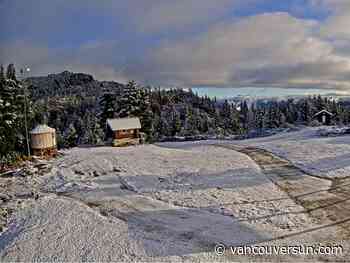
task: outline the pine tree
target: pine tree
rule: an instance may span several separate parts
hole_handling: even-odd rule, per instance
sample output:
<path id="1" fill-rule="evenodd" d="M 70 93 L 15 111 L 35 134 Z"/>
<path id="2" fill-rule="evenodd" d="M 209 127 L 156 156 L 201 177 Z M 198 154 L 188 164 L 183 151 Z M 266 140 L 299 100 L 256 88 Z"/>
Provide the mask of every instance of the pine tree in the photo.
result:
<path id="1" fill-rule="evenodd" d="M 102 142 L 104 138 L 104 134 L 103 130 L 100 125 L 97 118 L 96 118 L 95 114 L 89 113 L 87 113 L 84 118 L 83 123 L 83 129 L 81 137 L 79 141 L 83 144 L 89 144 L 94 145 L 98 144 Z"/>
<path id="2" fill-rule="evenodd" d="M 0 82 L 4 81 L 5 79 L 5 77 L 4 68 L 2 64 L 0 66 Z"/>
<path id="3" fill-rule="evenodd" d="M 138 90 L 138 104 L 139 104 L 137 109 L 133 114 L 141 119 L 142 128 L 141 131 L 145 133 L 148 137 L 145 139 L 149 140 L 153 140 L 152 136 L 150 135 L 153 133 L 153 129 L 154 129 L 152 121 L 154 116 L 152 110 L 151 98 L 149 89 L 148 89 L 143 88 Z"/>
<path id="4" fill-rule="evenodd" d="M 22 110 L 23 102 L 23 96 L 21 86 L 15 81 L 11 79 L 2 79 L 0 82 L 0 155 L 6 154 L 19 148 L 23 140 L 23 130 L 22 132 L 23 118 Z"/>
<path id="5" fill-rule="evenodd" d="M 100 115 L 100 124 L 103 128 L 106 124 L 106 120 L 114 117 L 115 113 L 116 96 L 113 94 L 109 93 L 105 93 L 102 97 L 99 104 L 100 104 L 101 110 L 102 111 Z"/>
<path id="6" fill-rule="evenodd" d="M 72 122 L 66 130 L 64 134 L 65 146 L 68 147 L 75 147 L 77 144 L 78 135 L 76 130 Z"/>
<path id="7" fill-rule="evenodd" d="M 302 106 L 300 108 L 301 118 L 303 122 L 309 123 L 311 120 L 312 115 L 311 111 L 311 107 L 308 99 L 306 99 L 302 102 Z"/>
<path id="8" fill-rule="evenodd" d="M 154 127 L 152 121 L 153 117 L 151 98 L 149 89 L 143 88 L 137 86 L 135 81 L 130 81 L 124 88 L 122 93 L 120 97 L 117 101 L 116 113 L 117 117 L 123 118 L 126 117 L 139 117 L 141 121 L 142 127 L 141 131 L 147 135 L 147 140 L 149 141 L 153 140 Z"/>
<path id="9" fill-rule="evenodd" d="M 117 113 L 119 117 L 125 117 L 138 116 L 141 114 L 141 110 L 142 104 L 141 106 L 142 95 L 140 90 L 138 89 L 135 81 L 130 81 L 126 86 L 124 89 L 121 97 L 118 104 Z"/>
<path id="10" fill-rule="evenodd" d="M 16 73 L 14 64 L 9 64 L 7 68 L 6 77 L 8 79 L 16 81 Z"/>
<path id="11" fill-rule="evenodd" d="M 173 121 L 172 130 L 172 136 L 174 136 L 178 134 L 181 130 L 181 122 L 180 115 L 174 108 L 173 112 L 173 116 L 172 121 Z"/>
<path id="12" fill-rule="evenodd" d="M 264 110 L 259 110 L 256 115 L 256 126 L 258 129 L 259 133 L 263 133 L 262 132 L 265 127 L 266 123 L 266 112 L 265 114 Z"/>
<path id="13" fill-rule="evenodd" d="M 321 96 L 322 95 L 318 95 L 316 99 L 315 105 L 317 109 L 317 111 L 321 111 L 321 110 L 325 109 L 325 104 Z"/>

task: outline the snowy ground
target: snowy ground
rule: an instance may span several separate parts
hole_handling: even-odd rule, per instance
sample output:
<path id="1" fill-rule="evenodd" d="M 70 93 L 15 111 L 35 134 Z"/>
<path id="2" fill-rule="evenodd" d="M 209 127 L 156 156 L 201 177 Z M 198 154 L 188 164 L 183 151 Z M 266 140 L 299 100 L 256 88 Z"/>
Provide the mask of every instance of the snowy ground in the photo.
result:
<path id="1" fill-rule="evenodd" d="M 338 129 L 335 127 L 318 127 L 316 128 L 306 128 L 299 131 L 279 134 L 274 136 L 261 138 L 238 141 L 220 141 L 219 143 L 248 146 L 253 146 L 265 149 L 270 151 L 277 155 L 290 160 L 293 164 L 314 175 L 332 178 L 341 178 L 350 176 L 350 135 L 346 135 L 334 137 L 324 137 L 319 135 L 327 130 L 331 131 Z M 186 142 L 174 144 L 175 143 L 166 143 L 161 145 L 169 147 L 182 148 L 191 147 L 194 145 L 213 144 L 217 144 L 219 141 L 206 141 L 204 142 Z"/>
<path id="2" fill-rule="evenodd" d="M 332 178 L 341 178 L 350 176 L 350 135 L 335 137 L 322 137 L 318 134 L 326 128 L 309 128 L 298 132 L 286 133 L 268 138 L 263 138 L 245 141 L 241 143 L 247 145 L 252 145 L 264 148 L 276 154 L 289 160 L 297 166 L 312 174 Z"/>
<path id="3" fill-rule="evenodd" d="M 22 200 L 21 208 L 12 215 L 7 230 L 0 235 L 0 261 L 132 261 L 219 260 L 214 253 L 214 244 L 221 243 L 234 246 L 248 244 L 313 244 L 333 240 L 338 228 L 332 227 L 309 233 L 305 231 L 320 225 L 316 219 L 303 212 L 304 208 L 267 177 L 257 164 L 246 155 L 232 150 L 207 145 L 219 142 L 202 142 L 198 143 L 177 143 L 120 148 L 101 147 L 97 148 L 76 148 L 65 152 L 63 157 L 54 161 L 51 171 L 41 176 L 34 177 L 30 186 L 33 191 L 40 193 L 40 199 Z M 350 151 L 346 143 L 350 137 L 334 138 L 316 138 L 314 129 L 243 142 L 246 144 L 258 145 L 276 152 L 305 168 L 317 167 L 316 160 L 328 158 L 328 172 L 323 165 L 322 175 L 331 176 L 345 175 L 350 163 L 346 164 L 345 157 Z M 332 157 L 343 161 L 343 165 L 335 166 L 336 174 L 331 174 Z M 295 260 L 294 257 L 283 256 L 272 260 Z M 293 233 L 301 233 L 282 240 L 278 238 Z M 320 180 L 320 188 L 328 186 L 328 182 Z M 311 157 L 301 161 L 307 150 Z M 235 256 L 235 260 L 248 259 Z M 319 149 L 323 154 L 314 155 Z M 321 259 L 302 257 L 298 259 Z M 341 149 L 332 148 L 335 144 Z"/>

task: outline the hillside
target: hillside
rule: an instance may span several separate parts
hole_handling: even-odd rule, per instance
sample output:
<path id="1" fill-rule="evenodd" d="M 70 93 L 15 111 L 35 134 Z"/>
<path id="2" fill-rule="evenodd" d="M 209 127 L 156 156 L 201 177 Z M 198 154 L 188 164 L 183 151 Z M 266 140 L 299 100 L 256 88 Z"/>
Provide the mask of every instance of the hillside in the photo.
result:
<path id="1" fill-rule="evenodd" d="M 30 78 L 22 83 L 16 79 L 14 66 L 12 64 L 9 71 L 13 73 L 9 75 L 12 79 L 1 77 L 1 95 L 4 99 L 0 106 L 0 117 L 4 123 L 11 123 L 7 128 L 0 127 L 7 138 L 0 141 L 0 169 L 13 161 L 23 153 L 25 148 L 25 127 L 23 92 L 23 84 L 27 86 L 30 92 L 26 105 L 28 109 L 28 125 L 30 130 L 39 124 L 45 123 L 56 130 L 58 147 L 62 149 L 82 145 L 103 145 L 106 140 L 106 120 L 110 118 L 139 117 L 142 125 L 142 130 L 147 142 L 151 142 L 182 140 L 195 140 L 213 138 L 240 139 L 265 136 L 288 130 L 295 130 L 295 126 L 317 126 L 321 124 L 314 118 L 315 114 L 325 109 L 332 113 L 331 123 L 337 125 L 348 125 L 350 121 L 349 105 L 345 102 L 319 96 L 306 97 L 296 100 L 291 99 L 283 100 L 263 100 L 252 104 L 246 101 L 231 104 L 228 100 L 220 101 L 205 96 L 201 97 L 191 91 L 179 88 L 166 90 L 160 88 L 144 87 L 132 81 L 126 84 L 94 80 L 93 76 L 81 73 L 64 72 L 43 77 Z"/>
<path id="2" fill-rule="evenodd" d="M 313 118 L 314 114 L 321 110 L 326 109 L 334 114 L 333 124 L 348 124 L 350 120 L 349 105 L 344 101 L 336 101 L 331 98 L 317 96 L 300 98 L 296 100 L 292 98 L 282 99 L 267 99 L 254 101 L 242 100 L 237 101 L 211 99 L 207 97 L 200 97 L 192 92 L 179 89 L 165 90 L 139 86 L 133 81 L 125 85 L 114 82 L 97 81 L 90 75 L 65 71 L 59 74 L 52 74 L 46 77 L 28 78 L 28 82 L 33 102 L 37 104 L 36 123 L 45 120 L 52 126 L 58 130 L 63 142 L 61 146 L 75 146 L 86 142 L 92 144 L 103 140 L 102 134 L 106 118 L 133 116 L 140 116 L 148 141 L 172 140 L 176 137 L 202 138 L 215 137 L 231 137 L 239 135 L 242 137 L 261 136 L 269 134 L 268 130 L 278 128 L 291 128 L 295 125 L 318 125 Z M 91 138 L 82 132 L 90 129 L 89 133 L 99 133 L 98 138 Z M 76 138 L 69 141 L 66 137 Z M 65 136 L 69 132 L 72 136 Z M 95 127 L 97 122 L 100 127 Z M 62 110 L 66 114 L 61 114 Z"/>
<path id="3" fill-rule="evenodd" d="M 81 73 L 76 73 L 65 71 L 58 74 L 51 74 L 47 76 L 37 77 L 33 77 L 26 79 L 27 82 L 34 100 L 52 97 L 80 96 L 85 97 L 97 97 L 101 96 L 104 92 L 113 92 L 118 91 L 124 87 L 124 85 L 116 82 L 98 81 L 93 78 L 93 76 L 87 74 Z"/>

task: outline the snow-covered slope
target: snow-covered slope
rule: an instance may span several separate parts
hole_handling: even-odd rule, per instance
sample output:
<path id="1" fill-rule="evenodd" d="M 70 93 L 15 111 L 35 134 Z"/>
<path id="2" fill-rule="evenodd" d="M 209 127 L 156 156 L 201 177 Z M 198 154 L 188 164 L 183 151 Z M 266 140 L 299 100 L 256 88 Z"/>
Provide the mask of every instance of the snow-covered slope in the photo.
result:
<path id="1" fill-rule="evenodd" d="M 76 202 L 69 199 L 59 198 L 53 195 L 44 197 L 35 203 L 31 203 L 27 208 L 20 211 L 12 222 L 9 230 L 0 236 L 0 258 L 2 262 L 31 262 L 35 261 L 44 262 L 50 262 L 57 261 L 61 262 L 76 261 L 127 261 L 131 256 L 136 260 L 142 258 L 145 254 L 143 248 L 131 239 L 128 238 L 128 228 L 127 223 L 117 219 L 106 219 L 82 203 Z"/>
<path id="2" fill-rule="evenodd" d="M 305 211 L 305 207 L 295 200 L 247 155 L 236 151 L 231 147 L 244 145 L 264 148 L 285 157 L 304 169 L 321 176 L 344 177 L 350 172 L 350 136 L 330 138 L 320 138 L 317 127 L 296 132 L 277 135 L 272 137 L 240 141 L 210 141 L 190 143 L 164 143 L 159 146 L 147 145 L 124 148 L 101 147 L 97 148 L 76 148 L 64 152 L 64 156 L 53 162 L 52 170 L 45 175 L 33 177 L 35 190 L 41 194 L 38 200 L 20 200 L 23 208 L 12 215 L 8 229 L 0 235 L 0 261 L 145 261 L 218 260 L 214 252 L 214 245 L 221 242 L 227 245 L 264 244 L 284 245 L 313 244 L 330 241 L 339 230 L 334 226 L 318 229 L 320 222 Z M 327 191 L 330 181 L 315 178 L 321 182 L 316 190 Z M 232 149 L 211 146 L 211 144 L 228 144 Z M 283 256 L 280 260 L 296 260 L 294 256 Z M 233 257 L 235 261 L 253 259 L 245 257 Z M 311 228 L 318 231 L 308 232 Z M 296 233 L 285 239 L 291 233 Z M 301 255 L 300 260 L 306 259 Z"/>
<path id="3" fill-rule="evenodd" d="M 239 144 L 250 145 L 266 149 L 276 154 L 289 160 L 297 166 L 310 173 L 318 176 L 331 177 L 333 178 L 350 176 L 350 135 L 347 135 L 335 137 L 322 137 L 318 134 L 326 128 L 309 128 L 296 132 L 286 133 L 265 138 L 253 139 L 240 142 Z"/>
<path id="4" fill-rule="evenodd" d="M 200 258 L 208 260 L 213 257 L 215 244 L 239 245 L 266 241 L 277 236 L 311 227 L 315 223 L 306 215 L 298 212 L 304 209 L 297 204 L 263 174 L 257 164 L 245 155 L 228 149 L 217 148 L 205 145 L 186 149 L 171 149 L 148 145 L 135 147 L 123 148 L 78 148 L 66 151 L 64 156 L 56 161 L 50 173 L 36 178 L 41 194 L 40 200 L 24 201 L 23 209 L 14 214 L 8 229 L 0 237 L 0 258 L 4 261 L 14 260 L 19 261 L 63 261 L 98 261 L 121 260 L 128 261 L 156 259 L 178 260 L 182 257 L 196 257 L 204 253 Z"/>
<path id="5" fill-rule="evenodd" d="M 324 177 L 339 178 L 350 176 L 350 135 L 346 135 L 334 137 L 325 137 L 320 135 L 326 130 L 338 130 L 338 127 L 317 127 L 315 128 L 305 128 L 299 131 L 282 133 L 273 136 L 253 139 L 230 141 L 219 141 L 213 140 L 192 142 L 172 143 L 162 143 L 160 146 L 172 148 L 190 148 L 197 145 L 202 145 L 225 144 L 243 146 L 253 146 L 259 148 L 265 149 L 279 156 L 287 159 L 298 167 L 311 174 Z"/>

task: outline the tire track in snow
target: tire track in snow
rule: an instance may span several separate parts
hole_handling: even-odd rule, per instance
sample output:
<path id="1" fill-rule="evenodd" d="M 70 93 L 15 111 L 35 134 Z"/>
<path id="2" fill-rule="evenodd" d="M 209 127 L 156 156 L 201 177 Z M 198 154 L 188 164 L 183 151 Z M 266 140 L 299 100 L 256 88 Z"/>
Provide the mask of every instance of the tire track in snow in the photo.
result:
<path id="1" fill-rule="evenodd" d="M 340 226 L 346 238 L 350 238 L 350 180 L 345 179 L 341 181 L 318 177 L 307 173 L 295 166 L 289 161 L 275 155 L 267 150 L 253 147 L 240 147 L 224 144 L 215 144 L 212 146 L 233 150 L 245 154 L 258 164 L 264 174 L 277 186 L 285 192 L 293 200 L 298 204 L 302 206 L 309 215 L 319 221 L 321 226 L 295 233 L 278 237 L 272 240 L 277 240 L 323 229 L 334 226 Z M 331 181 L 331 185 L 325 189 L 321 189 L 326 181 Z"/>

